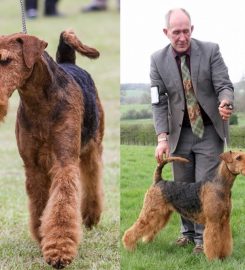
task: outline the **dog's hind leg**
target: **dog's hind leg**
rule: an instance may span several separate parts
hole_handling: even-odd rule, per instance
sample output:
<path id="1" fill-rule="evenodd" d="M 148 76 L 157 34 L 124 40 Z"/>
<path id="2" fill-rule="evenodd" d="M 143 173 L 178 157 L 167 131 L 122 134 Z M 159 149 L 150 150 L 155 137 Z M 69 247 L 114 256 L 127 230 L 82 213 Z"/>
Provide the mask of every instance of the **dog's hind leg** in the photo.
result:
<path id="1" fill-rule="evenodd" d="M 154 220 L 154 224 L 151 225 L 153 229 L 152 230 L 149 234 L 145 234 L 142 239 L 143 242 L 146 243 L 150 242 L 154 239 L 156 235 L 167 223 L 172 213 L 173 212 L 167 209 L 166 208 L 166 212 L 161 214 L 162 215 L 157 215 L 158 220 Z"/>
<path id="2" fill-rule="evenodd" d="M 138 219 L 137 220 L 134 225 L 125 232 L 122 240 L 125 248 L 128 250 L 132 250 L 136 247 L 137 241 L 143 238 L 143 242 L 148 242 L 154 239 L 155 235 L 165 226 L 172 212 L 167 206 L 164 202 L 161 193 L 161 191 L 157 188 L 152 187 L 146 194 L 145 197 L 144 204 Z"/>
<path id="3" fill-rule="evenodd" d="M 95 225 L 99 222 L 103 206 L 103 197 L 102 174 L 102 146 L 94 142 L 90 142 L 86 148 L 85 152 L 82 152 L 81 157 L 80 165 L 81 175 L 81 191 L 82 196 L 81 201 L 81 208 L 82 220 L 86 227 L 90 228 Z"/>

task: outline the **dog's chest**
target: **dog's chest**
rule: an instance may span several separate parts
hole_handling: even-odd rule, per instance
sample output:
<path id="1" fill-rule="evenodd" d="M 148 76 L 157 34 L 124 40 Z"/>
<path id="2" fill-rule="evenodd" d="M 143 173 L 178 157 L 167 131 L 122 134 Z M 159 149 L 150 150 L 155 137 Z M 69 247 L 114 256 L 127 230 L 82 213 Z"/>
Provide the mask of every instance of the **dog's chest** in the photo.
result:
<path id="1" fill-rule="evenodd" d="M 23 130 L 17 134 L 18 138 L 18 148 L 21 156 L 25 164 L 29 164 L 44 169 L 46 171 L 48 171 L 51 167 L 53 163 L 52 144 L 50 144 L 48 138 L 47 134 L 43 133 L 39 130 L 39 134 L 29 133 L 25 133 L 23 136 Z"/>

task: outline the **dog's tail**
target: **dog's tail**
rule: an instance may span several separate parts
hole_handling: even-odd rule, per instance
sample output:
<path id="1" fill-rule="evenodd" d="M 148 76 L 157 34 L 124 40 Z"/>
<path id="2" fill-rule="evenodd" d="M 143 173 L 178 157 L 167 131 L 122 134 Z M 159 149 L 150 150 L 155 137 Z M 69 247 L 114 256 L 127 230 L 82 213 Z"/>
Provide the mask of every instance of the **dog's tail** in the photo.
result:
<path id="1" fill-rule="evenodd" d="M 92 59 L 94 59 L 98 58 L 100 54 L 97 50 L 86 45 L 81 42 L 75 34 L 73 30 L 65 30 L 60 34 L 60 38 L 59 43 L 56 54 L 56 59 L 57 63 L 68 63 L 75 64 L 76 57 L 75 55 L 75 51 L 76 51 L 82 55 Z"/>
<path id="2" fill-rule="evenodd" d="M 155 170 L 154 174 L 153 181 L 155 184 L 160 181 L 163 180 L 161 176 L 162 174 L 162 170 L 165 165 L 166 164 L 170 162 L 176 161 L 181 162 L 185 162 L 185 163 L 189 162 L 189 160 L 181 157 L 170 157 L 165 159 L 164 159 L 162 163 L 158 164 Z"/>

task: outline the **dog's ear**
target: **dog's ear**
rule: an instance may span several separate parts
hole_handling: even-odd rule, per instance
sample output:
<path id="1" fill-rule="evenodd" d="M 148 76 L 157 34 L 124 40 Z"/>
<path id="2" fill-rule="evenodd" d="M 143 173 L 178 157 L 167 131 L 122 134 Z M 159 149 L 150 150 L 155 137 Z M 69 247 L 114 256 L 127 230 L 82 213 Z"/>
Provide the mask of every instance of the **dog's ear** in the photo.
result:
<path id="1" fill-rule="evenodd" d="M 220 155 L 220 158 L 226 162 L 227 163 L 231 163 L 233 160 L 233 155 L 232 151 L 228 151 L 230 152 L 225 152 Z"/>
<path id="2" fill-rule="evenodd" d="M 23 34 L 15 40 L 18 42 L 22 45 L 22 49 L 24 61 L 27 67 L 30 68 L 32 67 L 37 60 L 41 56 L 48 44 L 48 43 L 44 41 L 37 38 L 38 37 Z"/>

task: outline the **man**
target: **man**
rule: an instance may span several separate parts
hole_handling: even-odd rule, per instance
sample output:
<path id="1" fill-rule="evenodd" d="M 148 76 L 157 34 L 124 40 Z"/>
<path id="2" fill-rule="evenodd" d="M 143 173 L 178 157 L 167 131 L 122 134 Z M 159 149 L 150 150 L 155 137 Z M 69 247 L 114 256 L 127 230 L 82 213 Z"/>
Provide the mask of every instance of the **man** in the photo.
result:
<path id="1" fill-rule="evenodd" d="M 173 165 L 174 181 L 187 182 L 197 182 L 212 178 L 219 163 L 219 155 L 223 152 L 224 146 L 224 142 L 227 137 L 227 121 L 232 113 L 233 97 L 233 86 L 229 78 L 228 71 L 220 53 L 218 45 L 210 42 L 204 42 L 191 38 L 193 30 L 189 13 L 183 9 L 175 9 L 169 11 L 166 16 L 166 27 L 163 31 L 170 41 L 169 45 L 153 54 L 151 58 L 151 68 L 150 73 L 153 116 L 155 128 L 157 134 L 158 144 L 154 154 L 159 164 L 162 160 L 164 155 L 183 156 L 191 161 L 186 165 L 175 163 Z M 193 224 L 192 222 L 181 217 L 182 224 L 181 229 L 182 236 L 175 242 L 180 246 L 184 246 L 192 242 L 195 243 L 194 253 L 198 253 L 203 251 L 203 226 L 199 224 Z"/>
<path id="2" fill-rule="evenodd" d="M 90 12 L 99 11 L 103 11 L 107 9 L 107 0 L 92 0 L 89 4 L 82 9 L 82 12 Z"/>
<path id="3" fill-rule="evenodd" d="M 36 0 L 25 0 L 25 4 L 26 14 L 28 18 L 33 19 L 37 17 L 38 15 L 38 1 Z M 57 10 L 57 4 L 58 0 L 45 0 L 44 11 L 44 15 L 47 16 L 61 16 L 61 15 Z"/>
<path id="4" fill-rule="evenodd" d="M 92 0 L 88 5 L 83 8 L 82 7 L 82 12 L 92 12 L 103 11 L 107 10 L 108 5 L 108 1 L 106 0 Z M 120 0 L 117 0 L 117 5 L 119 11 L 120 9 Z"/>

